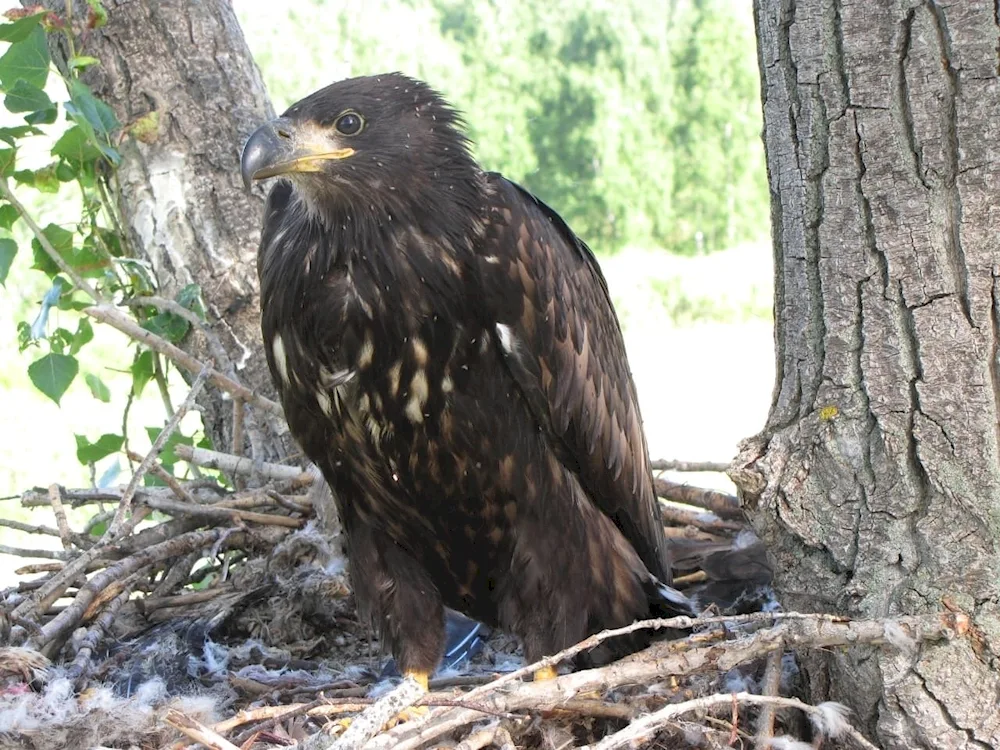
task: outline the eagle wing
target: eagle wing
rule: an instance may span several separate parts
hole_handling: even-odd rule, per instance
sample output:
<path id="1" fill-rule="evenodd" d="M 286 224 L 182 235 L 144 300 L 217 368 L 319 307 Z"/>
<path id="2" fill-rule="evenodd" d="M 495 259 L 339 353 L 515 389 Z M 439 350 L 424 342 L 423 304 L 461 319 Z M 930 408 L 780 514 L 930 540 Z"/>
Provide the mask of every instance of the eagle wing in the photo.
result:
<path id="1" fill-rule="evenodd" d="M 494 195 L 479 260 L 484 299 L 509 371 L 519 386 L 540 428 L 548 434 L 550 445 L 564 465 L 576 473 L 590 500 L 618 526 L 648 568 L 661 582 L 670 584 L 670 558 L 658 508 L 638 403 L 619 324 L 605 280 L 592 252 L 551 208 L 519 186 L 496 174 L 488 175 Z"/>

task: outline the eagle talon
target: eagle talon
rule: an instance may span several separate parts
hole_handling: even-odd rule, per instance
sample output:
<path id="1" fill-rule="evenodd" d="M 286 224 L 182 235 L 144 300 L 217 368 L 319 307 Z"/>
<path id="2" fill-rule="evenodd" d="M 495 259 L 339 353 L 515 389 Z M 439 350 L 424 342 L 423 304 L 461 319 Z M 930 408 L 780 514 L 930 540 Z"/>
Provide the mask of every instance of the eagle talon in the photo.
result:
<path id="1" fill-rule="evenodd" d="M 534 672 L 534 681 L 546 681 L 556 679 L 559 675 L 556 667 L 551 665 L 544 667 Z"/>

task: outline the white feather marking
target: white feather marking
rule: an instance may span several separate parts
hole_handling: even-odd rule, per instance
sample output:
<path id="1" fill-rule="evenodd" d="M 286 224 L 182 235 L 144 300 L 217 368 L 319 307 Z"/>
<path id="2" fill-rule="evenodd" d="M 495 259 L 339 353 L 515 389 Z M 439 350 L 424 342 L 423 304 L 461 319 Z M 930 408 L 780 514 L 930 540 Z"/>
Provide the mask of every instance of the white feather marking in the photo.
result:
<path id="1" fill-rule="evenodd" d="M 272 350 L 276 366 L 280 377 L 286 386 L 291 385 L 289 376 L 288 365 L 284 344 L 280 334 L 276 334 L 273 340 L 272 346 Z"/>
<path id="2" fill-rule="evenodd" d="M 370 330 L 367 331 L 358 357 L 358 366 L 361 370 L 367 367 L 372 363 L 374 352 L 374 346 Z"/>
<path id="3" fill-rule="evenodd" d="M 329 394 L 324 390 L 321 389 L 316 391 L 316 398 L 321 411 L 329 418 L 332 414 L 332 403 Z"/>
<path id="4" fill-rule="evenodd" d="M 486 263 L 495 265 L 500 263 L 500 257 L 493 255 L 485 256 L 484 255 L 483 259 Z"/>
<path id="5" fill-rule="evenodd" d="M 507 325 L 498 323 L 496 326 L 496 330 L 502 347 L 507 354 L 513 354 L 516 344 L 512 329 Z"/>
<path id="6" fill-rule="evenodd" d="M 428 358 L 428 351 L 425 345 L 421 339 L 415 337 L 412 340 L 412 345 L 414 357 L 414 360 L 418 367 L 423 367 L 426 365 Z"/>
<path id="7" fill-rule="evenodd" d="M 411 381 L 410 388 L 410 397 L 405 408 L 405 412 L 410 421 L 416 424 L 423 421 L 423 408 L 426 403 L 429 391 L 427 378 L 424 370 L 418 370 L 414 375 Z"/>
<path id="8" fill-rule="evenodd" d="M 454 384 L 452 378 L 448 376 L 444 376 L 441 382 L 441 389 L 443 393 L 451 393 L 454 389 Z"/>
<path id="9" fill-rule="evenodd" d="M 392 397 L 395 397 L 398 392 L 402 362 L 398 362 L 388 370 L 389 392 Z"/>

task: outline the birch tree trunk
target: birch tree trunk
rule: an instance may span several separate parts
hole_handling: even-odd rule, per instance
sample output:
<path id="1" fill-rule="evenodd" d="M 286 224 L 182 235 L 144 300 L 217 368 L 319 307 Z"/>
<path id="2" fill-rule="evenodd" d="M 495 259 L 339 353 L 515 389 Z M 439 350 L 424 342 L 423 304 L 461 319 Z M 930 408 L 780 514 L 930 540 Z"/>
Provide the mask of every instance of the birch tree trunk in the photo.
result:
<path id="1" fill-rule="evenodd" d="M 192 282 L 201 288 L 209 319 L 229 358 L 215 366 L 238 379 L 246 386 L 273 399 L 274 393 L 261 345 L 256 259 L 263 202 L 261 194 L 247 194 L 240 181 L 239 160 L 243 142 L 256 126 L 274 115 L 262 80 L 245 42 L 230 1 L 224 0 L 103 0 L 108 12 L 108 25 L 85 33 L 78 53 L 96 57 L 101 61 L 84 78 L 127 126 L 155 111 L 159 125 L 141 141 L 130 137 L 122 143 L 123 161 L 119 171 L 121 208 L 134 240 L 134 247 L 151 266 L 162 296 L 169 297 Z M 291 445 L 284 422 L 247 407 L 247 430 L 255 459 L 274 461 L 287 457 Z M 232 403 L 208 388 L 199 400 L 207 432 L 221 450 L 229 450 L 232 434 Z M 180 346 L 206 361 L 211 357 L 203 337 L 192 332 Z M 75 18 L 87 18 L 87 2 L 74 3 Z M 55 10 L 64 11 L 63 0 L 48 0 Z"/>
<path id="2" fill-rule="evenodd" d="M 850 704 L 867 733 L 885 748 L 983 748 L 1000 746 L 1000 618 L 998 612 L 1000 509 L 1000 378 L 997 357 L 1000 340 L 1000 88 L 998 84 L 998 17 L 994 1 L 845 3 L 840 0 L 755 0 L 775 252 L 777 379 L 770 415 L 763 433 L 745 442 L 732 472 L 752 521 L 774 555 L 777 587 L 788 609 L 877 617 L 961 608 L 975 619 L 972 637 L 910 653 L 859 648 L 810 659 L 805 664 L 813 700 L 834 699 Z"/>

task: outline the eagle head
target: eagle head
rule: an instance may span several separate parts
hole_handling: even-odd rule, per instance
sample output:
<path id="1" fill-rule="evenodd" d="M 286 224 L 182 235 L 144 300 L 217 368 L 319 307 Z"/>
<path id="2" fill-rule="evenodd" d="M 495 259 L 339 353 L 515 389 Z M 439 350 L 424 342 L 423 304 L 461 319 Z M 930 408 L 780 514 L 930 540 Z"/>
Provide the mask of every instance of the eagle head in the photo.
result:
<path id="1" fill-rule="evenodd" d="M 374 212 L 407 219 L 415 212 L 446 210 L 448 201 L 473 199 L 470 194 L 479 181 L 479 170 L 469 151 L 469 142 L 462 131 L 461 116 L 429 85 L 398 73 L 346 79 L 326 87 L 297 102 L 277 118 L 256 129 L 245 145 L 240 163 L 244 185 L 273 177 L 286 178 L 314 214 L 333 223 L 343 216 Z"/>

